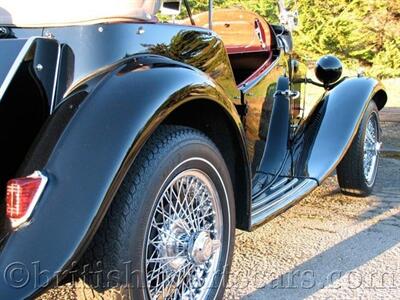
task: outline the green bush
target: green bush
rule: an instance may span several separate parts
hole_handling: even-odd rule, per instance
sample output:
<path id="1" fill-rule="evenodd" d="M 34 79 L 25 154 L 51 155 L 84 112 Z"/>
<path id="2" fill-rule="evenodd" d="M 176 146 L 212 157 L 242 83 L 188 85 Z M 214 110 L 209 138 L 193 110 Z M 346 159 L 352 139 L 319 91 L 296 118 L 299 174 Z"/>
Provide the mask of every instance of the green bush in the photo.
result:
<path id="1" fill-rule="evenodd" d="M 400 1 L 396 0 L 292 0 L 287 2 L 289 6 L 298 8 L 300 16 L 300 26 L 294 34 L 295 46 L 298 55 L 306 59 L 315 60 L 322 55 L 330 53 L 336 55 L 341 58 L 347 67 L 355 69 L 359 66 L 365 67 L 370 74 L 383 78 L 400 76 L 400 40 L 398 36 L 400 31 Z M 238 7 L 254 11 L 265 17 L 270 23 L 278 23 L 277 0 L 215 0 L 214 5 L 221 8 Z M 189 0 L 195 14 L 208 9 L 208 0 Z"/>
<path id="2" fill-rule="evenodd" d="M 384 42 L 383 50 L 376 55 L 373 60 L 373 65 L 370 71 L 371 74 L 378 77 L 383 78 L 396 77 L 400 77 L 400 38 L 395 39 Z"/>

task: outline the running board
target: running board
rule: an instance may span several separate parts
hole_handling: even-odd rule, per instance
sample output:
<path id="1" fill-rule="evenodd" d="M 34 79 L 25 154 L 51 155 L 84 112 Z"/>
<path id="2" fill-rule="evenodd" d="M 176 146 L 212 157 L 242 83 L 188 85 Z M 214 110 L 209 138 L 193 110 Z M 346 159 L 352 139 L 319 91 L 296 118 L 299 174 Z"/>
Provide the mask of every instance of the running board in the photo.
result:
<path id="1" fill-rule="evenodd" d="M 301 199 L 318 186 L 317 182 L 315 180 L 307 178 L 290 178 L 284 177 L 281 178 L 263 193 L 257 193 L 256 197 L 252 199 L 251 226 L 254 227 L 259 225 L 272 218 L 284 210 L 285 210 Z"/>

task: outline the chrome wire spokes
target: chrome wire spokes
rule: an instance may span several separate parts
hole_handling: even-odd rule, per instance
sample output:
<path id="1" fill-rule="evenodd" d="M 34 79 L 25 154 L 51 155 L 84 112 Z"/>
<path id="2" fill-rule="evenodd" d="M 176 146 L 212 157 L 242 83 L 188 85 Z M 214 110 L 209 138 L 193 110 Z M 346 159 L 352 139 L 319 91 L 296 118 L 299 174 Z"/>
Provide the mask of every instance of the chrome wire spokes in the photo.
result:
<path id="1" fill-rule="evenodd" d="M 220 203 L 216 189 L 209 177 L 199 170 L 188 170 L 176 176 L 161 194 L 152 217 L 151 224 L 146 245 L 146 276 L 148 292 L 152 299 L 203 299 L 211 287 L 213 279 L 220 257 L 222 230 L 222 217 Z"/>
<path id="2" fill-rule="evenodd" d="M 364 158 L 363 163 L 364 171 L 364 175 L 368 185 L 372 185 L 375 179 L 377 169 L 377 165 L 380 148 L 381 144 L 378 138 L 378 122 L 376 114 L 372 114 L 369 119 L 367 125 L 364 143 Z"/>

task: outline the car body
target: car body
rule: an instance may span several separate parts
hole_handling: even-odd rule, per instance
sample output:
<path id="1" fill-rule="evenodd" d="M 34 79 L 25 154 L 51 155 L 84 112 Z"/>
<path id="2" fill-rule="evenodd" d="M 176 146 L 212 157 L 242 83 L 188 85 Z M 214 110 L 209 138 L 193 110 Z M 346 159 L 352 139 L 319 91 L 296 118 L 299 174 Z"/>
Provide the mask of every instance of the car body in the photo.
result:
<path id="1" fill-rule="evenodd" d="M 47 181 L 27 222 L 14 228 L 4 215 L 1 235 L 0 268 L 6 275 L 0 282 L 0 294 L 9 300 L 35 296 L 64 277 L 84 253 L 101 224 L 126 174 L 153 133 L 163 124 L 182 125 L 200 130 L 212 140 L 222 154 L 231 175 L 235 197 L 237 229 L 251 230 L 285 210 L 314 189 L 334 171 L 350 147 L 369 103 L 373 101 L 380 110 L 385 106 L 387 96 L 379 80 L 363 77 L 347 78 L 326 87 L 325 92 L 307 117 L 302 116 L 307 67 L 293 58 L 291 34 L 283 25 L 272 26 L 256 14 L 236 9 L 213 11 L 213 30 L 208 29 L 208 14 L 192 15 L 193 27 L 189 18 L 175 24 L 159 22 L 153 15 L 148 18 L 100 18 L 84 22 L 74 19 L 53 25 L 54 20 L 17 24 L 3 23 L 0 40 L 2 55 L 0 59 L 0 129 L 3 148 L 1 158 L 1 190 L 6 191 L 6 182 L 13 178 L 25 178 L 38 170 Z M 11 272 L 15 267 L 21 266 L 19 278 L 13 278 Z"/>

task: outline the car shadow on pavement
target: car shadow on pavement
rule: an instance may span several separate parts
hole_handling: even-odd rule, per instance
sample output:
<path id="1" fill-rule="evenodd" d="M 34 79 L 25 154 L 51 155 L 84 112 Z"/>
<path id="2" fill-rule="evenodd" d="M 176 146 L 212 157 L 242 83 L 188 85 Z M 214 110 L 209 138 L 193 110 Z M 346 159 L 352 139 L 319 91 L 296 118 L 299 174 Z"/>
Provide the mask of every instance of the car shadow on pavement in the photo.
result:
<path id="1" fill-rule="evenodd" d="M 372 194 L 369 198 L 371 205 L 366 211 L 356 217 L 356 219 L 360 222 L 373 218 L 382 214 L 385 212 L 394 208 L 400 207 L 400 160 L 392 158 L 381 158 L 379 169 L 377 175 L 376 184 Z M 339 186 L 335 187 L 320 195 L 321 198 L 330 197 L 341 195 L 341 191 Z M 365 201 L 365 198 L 361 197 L 351 197 L 347 197 L 352 201 Z M 335 173 L 329 177 L 336 177 Z"/>
<path id="2" fill-rule="evenodd" d="M 377 222 L 367 228 L 348 238 L 294 268 L 282 275 L 277 277 L 256 291 L 247 295 L 242 299 L 264 299 L 268 298 L 285 299 L 303 299 L 312 295 L 323 288 L 331 288 L 335 294 L 335 289 L 341 288 L 338 280 L 344 278 L 347 285 L 354 288 L 365 288 L 366 282 L 362 282 L 363 286 L 357 287 L 358 282 L 365 279 L 366 274 L 362 274 L 356 269 L 372 260 L 389 249 L 400 243 L 400 214 L 398 209 L 400 205 L 400 161 L 393 159 L 381 159 L 376 186 L 372 196 L 367 199 L 350 197 L 355 201 L 368 201 L 371 205 L 364 211 L 356 217 L 357 222 L 378 218 Z M 395 288 L 400 289 L 400 285 Z"/>
<path id="3" fill-rule="evenodd" d="M 312 295 L 321 289 L 326 288 L 338 289 L 341 288 L 336 282 L 343 277 L 346 276 L 348 280 L 345 284 L 352 285 L 354 289 L 361 288 L 361 284 L 365 285 L 363 274 L 356 272 L 351 272 L 383 253 L 387 250 L 400 243 L 400 212 L 384 219 L 351 237 L 339 243 L 286 273 L 272 280 L 268 284 L 254 292 L 241 299 L 303 299 Z"/>

